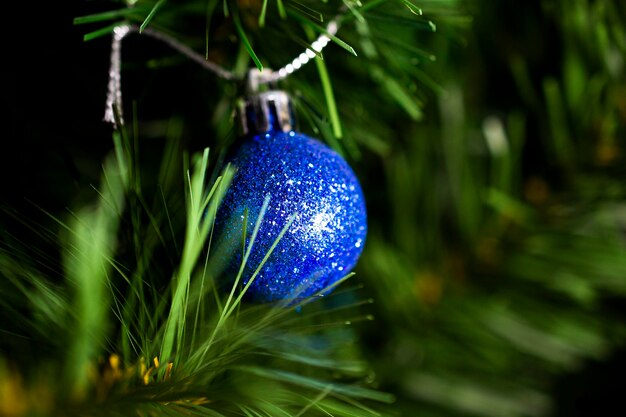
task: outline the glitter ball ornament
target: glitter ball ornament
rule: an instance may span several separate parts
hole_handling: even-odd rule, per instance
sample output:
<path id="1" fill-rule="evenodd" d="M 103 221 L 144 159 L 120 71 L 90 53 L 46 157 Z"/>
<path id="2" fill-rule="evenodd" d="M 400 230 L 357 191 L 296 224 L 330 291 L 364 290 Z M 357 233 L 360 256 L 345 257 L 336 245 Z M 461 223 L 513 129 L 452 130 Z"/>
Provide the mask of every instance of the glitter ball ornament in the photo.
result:
<path id="1" fill-rule="evenodd" d="M 233 257 L 231 270 L 238 270 L 243 255 L 241 250 L 242 232 L 245 221 L 247 247 L 255 224 L 267 199 L 268 203 L 242 277 L 244 285 L 248 282 L 290 220 L 292 222 L 257 275 L 246 294 L 254 300 L 263 302 L 306 297 L 322 292 L 347 274 L 355 265 L 362 251 L 367 232 L 365 203 L 360 185 L 351 168 L 341 156 L 318 140 L 293 131 L 293 115 L 285 92 L 271 91 L 257 96 L 247 103 L 243 116 L 247 137 L 231 160 L 237 171 L 218 212 L 216 229 L 221 237 L 239 244 L 239 249 Z"/>

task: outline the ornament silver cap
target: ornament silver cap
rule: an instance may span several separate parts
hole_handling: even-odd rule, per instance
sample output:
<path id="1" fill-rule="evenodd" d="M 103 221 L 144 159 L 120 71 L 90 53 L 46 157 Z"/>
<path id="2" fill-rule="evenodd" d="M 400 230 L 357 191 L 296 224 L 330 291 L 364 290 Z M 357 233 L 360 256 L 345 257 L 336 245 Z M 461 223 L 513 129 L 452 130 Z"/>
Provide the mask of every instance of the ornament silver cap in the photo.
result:
<path id="1" fill-rule="evenodd" d="M 239 106 L 238 111 L 238 116 L 243 135 L 252 135 L 265 133 L 271 131 L 277 131 L 288 132 L 295 129 L 295 118 L 290 98 L 288 94 L 284 91 L 276 89 L 271 81 L 273 72 L 266 68 L 262 73 L 253 68 L 248 74 L 246 90 L 246 96 Z M 261 91 L 264 87 L 266 91 Z"/>

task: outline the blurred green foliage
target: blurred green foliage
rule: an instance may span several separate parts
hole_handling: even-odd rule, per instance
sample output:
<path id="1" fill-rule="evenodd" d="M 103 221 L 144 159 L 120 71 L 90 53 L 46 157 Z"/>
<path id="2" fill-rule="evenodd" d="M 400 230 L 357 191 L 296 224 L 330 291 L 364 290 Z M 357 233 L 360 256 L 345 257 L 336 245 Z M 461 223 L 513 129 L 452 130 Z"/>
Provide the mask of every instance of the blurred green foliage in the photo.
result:
<path id="1" fill-rule="evenodd" d="M 626 263 L 624 207 L 625 68 L 624 29 L 626 10 L 620 2 L 546 1 L 516 6 L 507 1 L 496 3 L 472 2 L 475 19 L 463 47 L 449 41 L 438 44 L 439 75 L 444 92 L 437 98 L 438 108 L 425 123 L 402 130 L 403 145 L 391 151 L 384 164 L 386 184 L 384 198 L 389 203 L 383 225 L 370 240 L 360 271 L 380 296 L 378 306 L 386 324 L 369 336 L 386 340 L 371 358 L 386 382 L 402 393 L 406 409 L 429 410 L 433 415 L 534 416 L 560 414 L 551 395 L 559 374 L 580 370 L 588 360 L 606 360 L 612 350 L 623 348 Z M 559 402 L 570 405 L 582 400 L 564 392 Z M 610 390 L 610 381 L 594 381 Z M 600 410 L 609 405 L 594 403 Z M 580 407 L 580 416 L 590 410 Z"/>

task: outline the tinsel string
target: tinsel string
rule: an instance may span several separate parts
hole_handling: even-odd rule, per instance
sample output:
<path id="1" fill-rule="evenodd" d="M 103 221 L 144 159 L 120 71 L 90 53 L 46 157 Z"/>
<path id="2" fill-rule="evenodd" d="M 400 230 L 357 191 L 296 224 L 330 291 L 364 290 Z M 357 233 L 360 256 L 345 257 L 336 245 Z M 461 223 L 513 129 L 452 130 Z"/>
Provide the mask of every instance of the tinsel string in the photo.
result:
<path id="1" fill-rule="evenodd" d="M 291 62 L 277 71 L 269 75 L 265 81 L 267 83 L 274 82 L 285 78 L 302 67 L 318 54 L 329 43 L 330 39 L 328 35 L 333 36 L 336 34 L 339 28 L 339 20 L 344 15 L 340 15 L 329 22 L 326 28 L 326 34 L 321 35 L 311 44 L 311 48 L 308 48 L 291 61 Z"/>
<path id="2" fill-rule="evenodd" d="M 108 82 L 104 121 L 111 123 L 116 127 L 116 123 L 114 105 L 117 109 L 120 123 L 123 123 L 122 106 L 121 73 L 121 48 L 122 40 L 130 31 L 131 26 L 125 25 L 115 27 L 113 34 L 110 59 L 109 78 Z"/>
<path id="3" fill-rule="evenodd" d="M 162 32 L 148 27 L 142 31 L 136 25 L 124 24 L 116 27 L 113 32 L 110 61 L 109 77 L 104 121 L 112 124 L 117 127 L 114 108 L 116 108 L 119 122 L 123 124 L 121 77 L 121 48 L 122 40 L 131 33 L 138 33 L 159 40 L 200 65 L 220 78 L 231 81 L 243 81 L 243 77 L 230 71 L 211 61 L 174 38 Z M 276 71 L 267 70 L 263 76 L 257 77 L 257 83 L 262 84 L 272 83 L 285 78 L 299 69 L 320 53 L 329 42 L 331 37 L 337 33 L 343 12 L 328 23 L 325 34 L 320 35 L 306 50 L 298 55 L 288 64 Z"/>

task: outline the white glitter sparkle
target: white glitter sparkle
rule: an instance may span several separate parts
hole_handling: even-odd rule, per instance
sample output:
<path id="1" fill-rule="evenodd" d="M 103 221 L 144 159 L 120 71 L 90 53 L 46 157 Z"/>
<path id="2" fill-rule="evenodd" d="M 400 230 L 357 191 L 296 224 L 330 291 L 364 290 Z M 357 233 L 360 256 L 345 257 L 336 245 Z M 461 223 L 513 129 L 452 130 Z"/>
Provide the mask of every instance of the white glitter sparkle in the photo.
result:
<path id="1" fill-rule="evenodd" d="M 313 218 L 311 222 L 311 228 L 314 233 L 320 233 L 324 231 L 329 232 L 334 231 L 328 225 L 333 219 L 334 215 L 327 213 L 317 213 Z"/>

